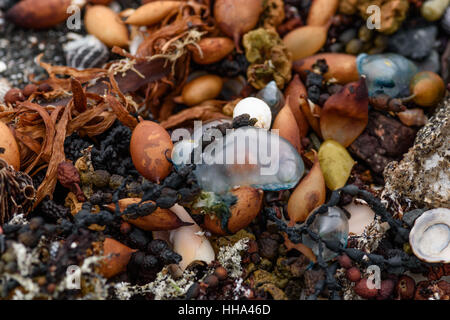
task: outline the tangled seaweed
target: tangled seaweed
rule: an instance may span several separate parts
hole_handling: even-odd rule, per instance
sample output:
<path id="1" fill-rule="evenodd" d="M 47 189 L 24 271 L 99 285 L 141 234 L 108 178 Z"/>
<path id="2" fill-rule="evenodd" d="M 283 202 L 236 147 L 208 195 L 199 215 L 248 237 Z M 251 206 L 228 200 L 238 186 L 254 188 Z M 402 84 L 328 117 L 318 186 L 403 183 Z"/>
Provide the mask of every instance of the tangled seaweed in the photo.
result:
<path id="1" fill-rule="evenodd" d="M 310 230 L 310 226 L 313 222 L 316 216 L 327 212 L 329 208 L 338 205 L 344 195 L 348 195 L 353 197 L 357 196 L 366 201 L 368 205 L 372 208 L 376 215 L 381 217 L 382 221 L 388 222 L 390 226 L 396 233 L 395 243 L 402 245 L 408 241 L 410 229 L 404 228 L 400 220 L 395 220 L 380 201 L 368 191 L 359 189 L 356 185 L 348 185 L 344 187 L 336 190 L 332 193 L 329 201 L 321 206 L 308 217 L 304 224 L 292 227 L 288 227 L 283 220 L 276 216 L 276 211 L 272 208 L 266 208 L 265 213 L 269 219 L 274 221 L 281 231 L 285 231 L 292 243 L 300 243 L 302 239 L 302 234 L 308 234 L 312 240 L 317 242 L 319 250 L 317 258 L 317 265 L 325 271 L 325 279 L 319 280 L 316 284 L 314 293 L 307 298 L 314 301 L 327 288 L 329 292 L 329 296 L 333 299 L 340 299 L 339 292 L 341 288 L 336 279 L 335 274 L 339 266 L 337 262 L 328 265 L 323 258 L 323 251 L 325 247 L 334 252 L 347 255 L 354 261 L 367 265 L 373 264 L 379 266 L 381 270 L 385 270 L 394 273 L 401 273 L 410 269 L 426 271 L 429 264 L 420 261 L 417 257 L 408 255 L 401 251 L 396 255 L 387 259 L 381 255 L 370 253 L 366 253 L 355 248 L 346 248 L 338 241 L 330 241 L 322 239 L 318 234 Z"/>

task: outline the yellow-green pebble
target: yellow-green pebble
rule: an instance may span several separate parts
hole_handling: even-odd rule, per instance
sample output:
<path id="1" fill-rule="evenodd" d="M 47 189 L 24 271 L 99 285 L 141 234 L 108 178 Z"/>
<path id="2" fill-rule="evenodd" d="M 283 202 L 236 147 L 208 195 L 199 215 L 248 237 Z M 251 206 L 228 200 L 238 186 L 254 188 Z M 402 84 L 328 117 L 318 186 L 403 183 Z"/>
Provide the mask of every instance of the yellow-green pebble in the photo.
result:
<path id="1" fill-rule="evenodd" d="M 450 0 L 429 0 L 423 4 L 421 8 L 421 13 L 424 18 L 429 21 L 435 21 L 441 18 L 449 4 L 450 4 Z"/>
<path id="2" fill-rule="evenodd" d="M 332 190 L 335 190 L 345 186 L 355 162 L 345 148 L 337 142 L 333 140 L 325 140 L 319 149 L 318 154 L 319 161 L 327 187 Z"/>

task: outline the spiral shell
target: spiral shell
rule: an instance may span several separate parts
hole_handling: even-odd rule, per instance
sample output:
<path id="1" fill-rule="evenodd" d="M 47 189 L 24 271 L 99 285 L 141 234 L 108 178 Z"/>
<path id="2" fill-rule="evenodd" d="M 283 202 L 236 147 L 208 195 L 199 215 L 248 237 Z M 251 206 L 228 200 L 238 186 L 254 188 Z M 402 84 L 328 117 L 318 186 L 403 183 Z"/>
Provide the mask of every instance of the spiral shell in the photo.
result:
<path id="1" fill-rule="evenodd" d="M 107 47 L 99 40 L 93 35 L 88 35 L 84 37 L 80 36 L 76 34 L 71 34 L 70 37 L 74 39 L 65 44 L 63 48 L 66 56 L 66 61 L 68 66 L 82 70 L 90 68 L 100 67 L 108 60 L 109 56 L 109 51 Z"/>

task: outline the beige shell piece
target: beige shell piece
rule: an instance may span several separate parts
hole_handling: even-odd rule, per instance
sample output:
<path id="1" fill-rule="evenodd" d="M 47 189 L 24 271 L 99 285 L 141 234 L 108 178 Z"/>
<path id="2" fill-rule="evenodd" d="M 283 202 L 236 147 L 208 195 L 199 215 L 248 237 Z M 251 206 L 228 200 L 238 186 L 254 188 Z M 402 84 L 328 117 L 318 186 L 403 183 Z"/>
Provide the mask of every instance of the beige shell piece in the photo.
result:
<path id="1" fill-rule="evenodd" d="M 211 262 L 215 259 L 214 251 L 209 241 L 200 227 L 195 222 L 184 208 L 177 204 L 169 209 L 176 214 L 181 220 L 192 223 L 194 225 L 180 227 L 174 230 L 170 231 L 170 242 L 172 243 L 174 251 L 182 256 L 182 259 L 179 264 L 180 268 L 183 270 L 194 261 L 203 261 L 209 264 Z"/>
<path id="2" fill-rule="evenodd" d="M 436 208 L 425 212 L 417 219 L 410 233 L 409 240 L 412 249 L 415 255 L 421 260 L 432 263 L 450 263 L 450 209 L 444 208 Z"/>
<path id="3" fill-rule="evenodd" d="M 353 202 L 348 205 L 344 207 L 351 215 L 350 219 L 348 220 L 349 226 L 349 234 L 352 234 L 360 236 L 364 231 L 366 227 L 370 225 L 374 221 L 375 215 L 374 211 L 367 205 L 363 204 L 360 204 Z"/>

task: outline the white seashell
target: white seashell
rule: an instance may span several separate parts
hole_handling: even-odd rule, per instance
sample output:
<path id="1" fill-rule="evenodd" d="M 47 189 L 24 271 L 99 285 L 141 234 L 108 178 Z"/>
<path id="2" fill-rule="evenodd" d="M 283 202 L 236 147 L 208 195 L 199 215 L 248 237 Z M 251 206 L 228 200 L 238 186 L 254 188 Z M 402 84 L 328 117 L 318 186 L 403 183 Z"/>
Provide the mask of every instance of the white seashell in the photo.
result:
<path id="1" fill-rule="evenodd" d="M 349 234 L 359 235 L 358 236 L 362 234 L 367 226 L 371 224 L 374 221 L 375 215 L 374 211 L 367 205 L 362 204 L 358 204 L 353 202 L 348 205 L 344 207 L 351 215 L 350 219 L 348 220 L 349 226 Z"/>
<path id="2" fill-rule="evenodd" d="M 10 83 L 9 82 L 6 78 L 0 78 L 0 103 L 4 103 L 4 98 L 7 92 L 12 88 Z"/>
<path id="3" fill-rule="evenodd" d="M 258 120 L 255 126 L 259 128 L 270 129 L 271 124 L 272 120 L 272 113 L 270 107 L 263 100 L 256 98 L 252 97 L 248 97 L 241 100 L 235 107 L 233 113 L 233 119 L 243 114 L 249 114 L 250 118 L 254 118 Z"/>
<path id="4" fill-rule="evenodd" d="M 450 263 L 450 209 L 442 208 L 436 208 L 425 212 L 418 218 L 417 218 L 409 236 L 409 241 L 414 254 L 420 259 L 432 263 Z"/>
<path id="5" fill-rule="evenodd" d="M 142 33 L 138 31 L 130 41 L 129 50 L 132 55 L 136 55 L 139 48 L 139 47 L 144 40 L 144 37 Z"/>
<path id="6" fill-rule="evenodd" d="M 82 36 L 72 33 L 67 37 L 72 40 L 62 46 L 66 56 L 66 61 L 68 66 L 82 70 L 90 68 L 100 67 L 109 59 L 109 49 L 99 40 L 93 35 Z"/>
<path id="7" fill-rule="evenodd" d="M 170 210 L 176 214 L 182 221 L 193 223 L 193 225 L 180 227 L 174 230 L 170 231 L 170 242 L 172 243 L 174 251 L 182 256 L 182 261 L 178 264 L 183 271 L 192 261 L 203 261 L 209 264 L 211 262 L 215 259 L 214 251 L 208 239 L 204 235 L 202 230 L 195 222 L 184 208 L 176 203 Z"/>

